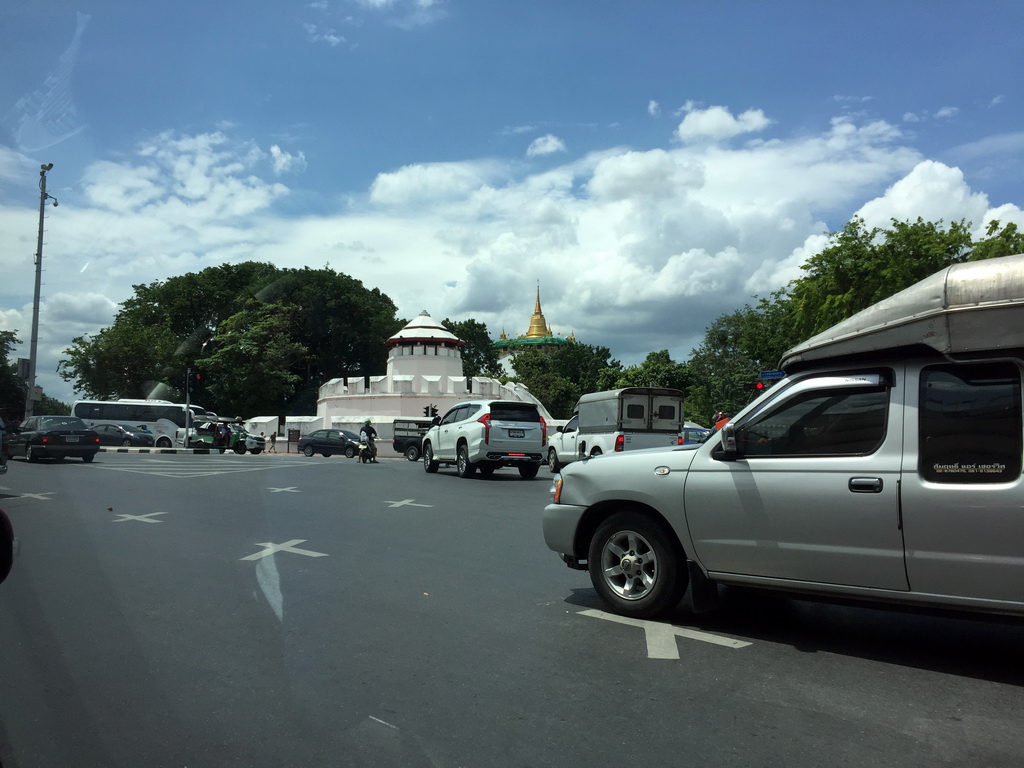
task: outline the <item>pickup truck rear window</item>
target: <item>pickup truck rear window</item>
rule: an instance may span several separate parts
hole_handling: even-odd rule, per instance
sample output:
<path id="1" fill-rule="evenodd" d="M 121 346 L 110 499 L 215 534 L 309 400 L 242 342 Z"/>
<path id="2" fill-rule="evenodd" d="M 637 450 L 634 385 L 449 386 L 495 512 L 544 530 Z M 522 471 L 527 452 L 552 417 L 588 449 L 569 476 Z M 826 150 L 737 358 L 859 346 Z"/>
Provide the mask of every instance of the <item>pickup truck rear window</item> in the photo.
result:
<path id="1" fill-rule="evenodd" d="M 980 364 L 948 364 L 929 366 L 922 371 L 920 382 L 919 471 L 924 480 L 939 483 L 974 484 L 1011 482 L 1020 476 L 1022 456 L 1022 416 L 1020 372 L 1014 364 L 1001 362 Z"/>

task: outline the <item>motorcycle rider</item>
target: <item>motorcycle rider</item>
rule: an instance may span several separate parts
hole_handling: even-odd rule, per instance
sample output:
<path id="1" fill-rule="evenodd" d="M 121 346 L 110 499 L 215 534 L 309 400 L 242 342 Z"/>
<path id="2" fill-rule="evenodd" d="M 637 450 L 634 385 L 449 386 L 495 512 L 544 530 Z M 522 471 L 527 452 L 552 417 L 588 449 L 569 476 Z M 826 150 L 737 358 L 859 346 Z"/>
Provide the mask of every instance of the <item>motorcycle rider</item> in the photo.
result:
<path id="1" fill-rule="evenodd" d="M 371 422 L 371 418 L 366 418 L 360 432 L 360 440 L 367 445 L 370 457 L 369 463 L 379 463 L 376 458 L 377 454 L 377 450 L 375 444 L 377 433 Z"/>

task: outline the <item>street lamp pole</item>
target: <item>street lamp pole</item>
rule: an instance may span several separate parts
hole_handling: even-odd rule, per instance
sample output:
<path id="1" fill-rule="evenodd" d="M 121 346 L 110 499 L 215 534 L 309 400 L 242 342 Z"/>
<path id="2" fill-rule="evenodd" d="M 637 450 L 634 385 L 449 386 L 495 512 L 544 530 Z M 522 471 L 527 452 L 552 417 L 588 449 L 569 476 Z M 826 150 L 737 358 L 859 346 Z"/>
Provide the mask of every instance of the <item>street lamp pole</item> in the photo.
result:
<path id="1" fill-rule="evenodd" d="M 43 248 L 44 216 L 46 201 L 52 198 L 54 207 L 58 204 L 56 199 L 46 193 L 46 173 L 54 167 L 52 163 L 41 165 L 40 176 L 40 198 L 37 249 L 35 260 L 35 281 L 33 311 L 30 345 L 29 366 L 24 419 L 33 417 L 37 358 L 39 313 Z"/>

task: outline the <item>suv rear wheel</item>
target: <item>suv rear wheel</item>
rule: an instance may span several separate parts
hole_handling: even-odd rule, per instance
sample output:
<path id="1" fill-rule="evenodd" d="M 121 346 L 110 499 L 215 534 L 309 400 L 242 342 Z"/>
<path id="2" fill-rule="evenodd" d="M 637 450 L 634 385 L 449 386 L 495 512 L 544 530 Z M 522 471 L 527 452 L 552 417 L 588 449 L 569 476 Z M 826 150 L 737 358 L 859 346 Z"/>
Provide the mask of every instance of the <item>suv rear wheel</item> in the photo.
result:
<path id="1" fill-rule="evenodd" d="M 464 443 L 458 446 L 456 467 L 459 477 L 466 478 L 472 477 L 476 470 L 476 466 L 469 460 L 469 453 L 467 445 Z"/>
<path id="2" fill-rule="evenodd" d="M 527 480 L 534 479 L 538 473 L 540 465 L 535 463 L 530 463 L 528 464 L 520 464 L 518 468 L 522 478 Z"/>

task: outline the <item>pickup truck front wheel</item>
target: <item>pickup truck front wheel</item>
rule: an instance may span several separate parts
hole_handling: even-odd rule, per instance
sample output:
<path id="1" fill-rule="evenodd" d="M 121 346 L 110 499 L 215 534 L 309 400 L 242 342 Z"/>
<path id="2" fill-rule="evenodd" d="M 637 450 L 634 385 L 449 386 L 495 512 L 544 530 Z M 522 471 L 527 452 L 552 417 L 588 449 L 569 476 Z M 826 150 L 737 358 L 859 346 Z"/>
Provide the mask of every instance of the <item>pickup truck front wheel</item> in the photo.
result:
<path id="1" fill-rule="evenodd" d="M 674 608 L 680 601 L 686 588 L 686 573 L 670 542 L 670 536 L 661 524 L 649 517 L 636 512 L 627 511 L 614 514 L 601 524 L 591 541 L 588 555 L 589 569 L 593 585 L 598 594 L 616 613 L 636 618 L 654 618 Z"/>

